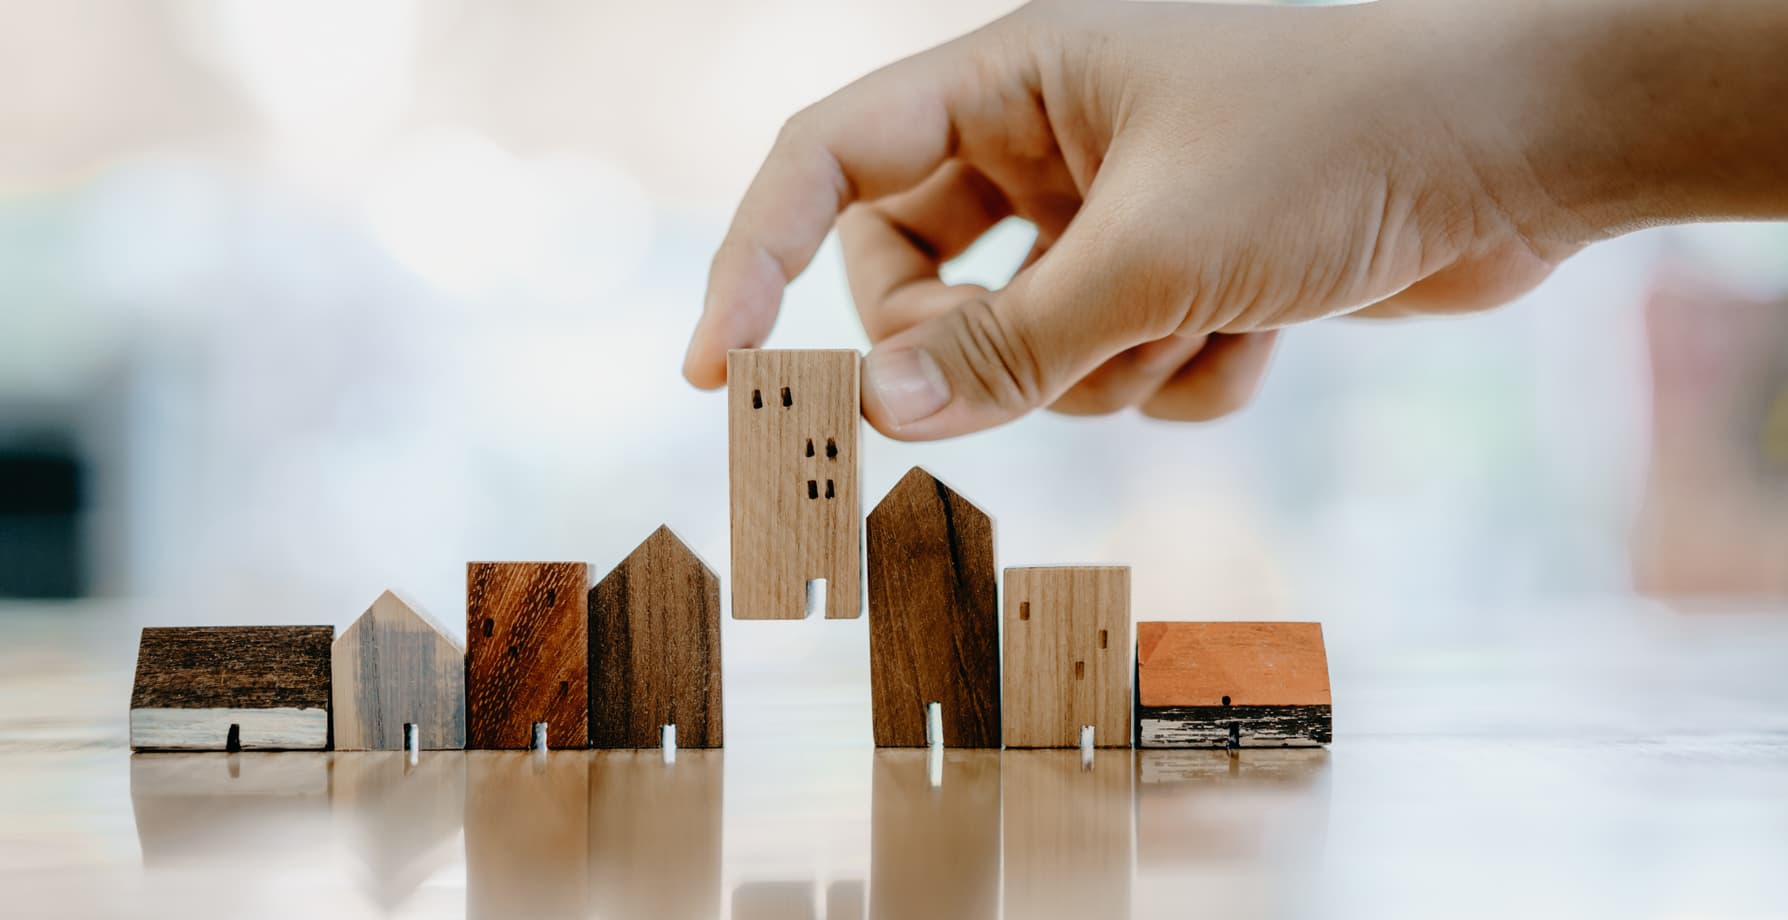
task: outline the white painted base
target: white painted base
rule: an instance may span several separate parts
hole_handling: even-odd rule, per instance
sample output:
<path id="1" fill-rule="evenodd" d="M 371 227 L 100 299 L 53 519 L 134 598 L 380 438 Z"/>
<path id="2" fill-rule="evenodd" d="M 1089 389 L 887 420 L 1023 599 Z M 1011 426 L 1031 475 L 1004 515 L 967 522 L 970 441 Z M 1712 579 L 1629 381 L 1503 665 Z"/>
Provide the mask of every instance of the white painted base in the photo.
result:
<path id="1" fill-rule="evenodd" d="M 239 742 L 241 750 L 321 750 L 327 747 L 329 719 L 326 709 L 188 709 L 145 708 L 130 710 L 130 741 L 133 750 L 222 751 L 226 749 L 230 725 L 238 725 Z"/>

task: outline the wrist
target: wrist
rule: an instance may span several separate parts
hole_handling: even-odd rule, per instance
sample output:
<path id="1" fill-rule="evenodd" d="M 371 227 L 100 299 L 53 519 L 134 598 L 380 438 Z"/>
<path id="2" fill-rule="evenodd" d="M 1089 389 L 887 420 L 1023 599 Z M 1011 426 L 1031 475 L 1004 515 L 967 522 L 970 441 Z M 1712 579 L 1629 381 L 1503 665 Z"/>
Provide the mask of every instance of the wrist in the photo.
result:
<path id="1" fill-rule="evenodd" d="M 1551 229 L 1587 241 L 1657 224 L 1720 219 L 1757 219 L 1788 216 L 1788 122 L 1781 114 L 1782 99 L 1788 99 L 1788 70 L 1780 63 L 1788 43 L 1788 5 L 1774 0 L 1535 0 L 1517 27 L 1522 36 L 1510 76 L 1519 84 L 1511 114 L 1520 119 L 1520 156 L 1555 209 Z"/>

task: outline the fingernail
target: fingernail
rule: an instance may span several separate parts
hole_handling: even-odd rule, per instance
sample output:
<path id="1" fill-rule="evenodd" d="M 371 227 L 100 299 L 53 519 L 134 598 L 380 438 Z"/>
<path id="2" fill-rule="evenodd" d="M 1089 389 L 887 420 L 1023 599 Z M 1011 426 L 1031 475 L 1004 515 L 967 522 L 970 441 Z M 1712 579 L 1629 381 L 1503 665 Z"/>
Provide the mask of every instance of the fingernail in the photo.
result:
<path id="1" fill-rule="evenodd" d="M 865 374 L 869 388 L 895 426 L 902 426 L 920 421 L 937 413 L 950 401 L 950 389 L 947 381 L 934 359 L 922 349 L 910 348 L 886 352 L 872 352 L 865 361 Z"/>

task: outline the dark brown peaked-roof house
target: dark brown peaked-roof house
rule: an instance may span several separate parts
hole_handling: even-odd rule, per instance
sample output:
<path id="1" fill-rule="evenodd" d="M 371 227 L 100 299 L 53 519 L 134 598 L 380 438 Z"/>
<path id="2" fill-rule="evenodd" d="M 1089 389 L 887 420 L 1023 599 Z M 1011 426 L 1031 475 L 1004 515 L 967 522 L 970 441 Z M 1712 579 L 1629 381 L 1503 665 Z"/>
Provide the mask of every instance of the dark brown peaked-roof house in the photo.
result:
<path id="1" fill-rule="evenodd" d="M 666 526 L 661 526 L 589 591 L 589 699 L 591 743 L 596 748 L 657 748 L 665 737 L 665 726 L 674 725 L 676 746 L 717 749 L 723 742 L 719 579 L 712 570 Z"/>

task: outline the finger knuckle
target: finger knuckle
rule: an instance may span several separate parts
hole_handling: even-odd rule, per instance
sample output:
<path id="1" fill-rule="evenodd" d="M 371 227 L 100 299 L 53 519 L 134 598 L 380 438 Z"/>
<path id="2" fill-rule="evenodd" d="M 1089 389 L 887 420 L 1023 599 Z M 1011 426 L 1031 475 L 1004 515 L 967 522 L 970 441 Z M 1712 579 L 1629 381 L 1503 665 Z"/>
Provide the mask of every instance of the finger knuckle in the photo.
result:
<path id="1" fill-rule="evenodd" d="M 796 112 L 784 121 L 777 135 L 776 146 L 786 149 L 803 146 L 816 136 L 817 129 L 823 117 L 819 109 L 819 103 L 815 103 Z"/>
<path id="2" fill-rule="evenodd" d="M 745 247 L 734 235 L 729 233 L 716 248 L 709 264 L 709 273 L 713 274 L 722 269 L 732 262 L 737 261 L 739 257 L 744 251 Z"/>
<path id="3" fill-rule="evenodd" d="M 1004 319 L 987 300 L 974 300 L 953 312 L 950 333 L 951 341 L 969 378 L 965 383 L 976 391 L 981 399 L 1011 412 L 1023 412 L 1043 402 L 1045 375 L 1039 352 L 1022 327 Z"/>

